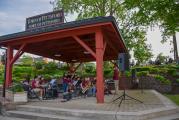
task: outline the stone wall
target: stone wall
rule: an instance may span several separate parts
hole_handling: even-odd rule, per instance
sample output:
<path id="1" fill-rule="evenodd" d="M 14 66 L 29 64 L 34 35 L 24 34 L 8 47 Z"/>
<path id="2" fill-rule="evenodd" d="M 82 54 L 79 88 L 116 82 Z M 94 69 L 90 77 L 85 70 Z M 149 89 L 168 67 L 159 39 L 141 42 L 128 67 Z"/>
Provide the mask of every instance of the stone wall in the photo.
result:
<path id="1" fill-rule="evenodd" d="M 139 88 L 143 88 L 142 87 L 145 89 L 154 89 L 162 93 L 170 93 L 172 89 L 172 86 L 170 85 L 166 85 L 159 83 L 161 82 L 155 79 L 156 78 L 149 76 L 145 76 L 147 77 L 138 78 L 140 79 L 139 82 Z"/>
<path id="2" fill-rule="evenodd" d="M 154 77 L 150 76 L 145 76 L 147 77 L 142 77 L 138 78 L 139 80 L 139 82 L 137 86 L 133 81 L 132 83 L 132 78 L 130 77 L 126 77 L 124 78 L 125 82 L 123 83 L 125 83 L 125 87 L 128 89 L 154 89 L 162 93 L 174 93 L 178 92 L 176 90 L 179 90 L 179 86 L 175 87 L 175 90 L 176 91 L 172 91 L 174 90 L 172 85 L 165 85 L 160 83 L 160 81 L 156 80 Z M 120 86 L 123 84 L 120 82 L 119 85 L 121 89 L 124 86 Z M 121 79 L 122 79 L 121 77 L 120 81 Z"/>

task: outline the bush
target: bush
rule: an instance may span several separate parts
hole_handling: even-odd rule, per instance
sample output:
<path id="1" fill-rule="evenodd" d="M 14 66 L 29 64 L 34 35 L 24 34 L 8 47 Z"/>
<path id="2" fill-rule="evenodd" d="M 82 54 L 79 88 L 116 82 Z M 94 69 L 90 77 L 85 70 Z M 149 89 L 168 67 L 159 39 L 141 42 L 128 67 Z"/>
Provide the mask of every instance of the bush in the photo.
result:
<path id="1" fill-rule="evenodd" d="M 157 68 L 150 68 L 149 71 L 150 74 L 155 74 L 159 73 L 159 69 Z"/>
<path id="2" fill-rule="evenodd" d="M 147 71 L 140 71 L 142 72 L 137 72 L 137 76 L 140 77 L 146 76 L 150 73 Z"/>
<path id="3" fill-rule="evenodd" d="M 107 75 L 111 73 L 111 70 L 109 69 L 105 69 L 104 71 L 104 75 Z"/>
<path id="4" fill-rule="evenodd" d="M 15 92 L 13 93 L 20 92 L 24 92 L 23 86 L 19 83 L 14 83 L 12 87 L 11 86 L 10 91 Z"/>
<path id="5" fill-rule="evenodd" d="M 171 75 L 174 77 L 179 77 L 179 72 L 175 72 Z"/>
<path id="6" fill-rule="evenodd" d="M 130 77 L 131 77 L 131 72 L 129 71 L 125 71 L 125 76 Z"/>
<path id="7" fill-rule="evenodd" d="M 172 75 L 175 74 L 176 70 L 177 69 L 171 69 L 173 68 L 169 69 L 168 70 L 168 74 Z"/>
<path id="8" fill-rule="evenodd" d="M 176 82 L 179 83 L 179 79 L 176 79 Z"/>
<path id="9" fill-rule="evenodd" d="M 47 74 L 45 74 L 44 77 L 45 80 L 50 80 L 51 79 L 51 75 Z"/>
<path id="10" fill-rule="evenodd" d="M 160 75 L 156 75 L 155 78 L 157 80 L 164 84 L 169 85 L 171 84 L 171 81 Z"/>
<path id="11" fill-rule="evenodd" d="M 168 72 L 168 68 L 161 68 L 160 70 L 159 68 L 159 73 L 166 74 Z"/>
<path id="12" fill-rule="evenodd" d="M 163 84 L 167 85 L 171 85 L 171 81 L 167 79 L 166 78 L 163 82 Z"/>
<path id="13" fill-rule="evenodd" d="M 150 69 L 150 67 L 137 67 L 135 68 L 137 72 L 145 71 L 149 71 Z"/>
<path id="14" fill-rule="evenodd" d="M 177 64 L 176 69 L 179 70 L 179 65 L 178 66 Z"/>

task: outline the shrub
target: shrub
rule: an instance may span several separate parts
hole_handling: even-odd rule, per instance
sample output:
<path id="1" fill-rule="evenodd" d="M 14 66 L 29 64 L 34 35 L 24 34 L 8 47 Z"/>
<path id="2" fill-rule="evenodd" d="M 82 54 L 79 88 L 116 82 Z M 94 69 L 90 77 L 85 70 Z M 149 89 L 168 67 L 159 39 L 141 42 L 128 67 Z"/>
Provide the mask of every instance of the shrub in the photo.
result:
<path id="1" fill-rule="evenodd" d="M 179 79 L 176 79 L 176 82 L 179 83 Z"/>
<path id="2" fill-rule="evenodd" d="M 178 66 L 177 64 L 176 69 L 179 70 L 179 65 Z"/>
<path id="3" fill-rule="evenodd" d="M 160 75 L 156 75 L 155 78 L 156 79 L 161 81 L 165 79 L 164 77 Z"/>
<path id="4" fill-rule="evenodd" d="M 176 70 L 177 69 L 171 69 L 173 68 L 169 69 L 168 70 L 168 74 L 172 75 L 175 74 Z"/>
<path id="5" fill-rule="evenodd" d="M 161 68 L 160 70 L 159 68 L 159 73 L 166 74 L 168 72 L 168 68 Z"/>
<path id="6" fill-rule="evenodd" d="M 172 76 L 177 77 L 179 77 L 179 72 L 174 72 L 172 75 Z"/>
<path id="7" fill-rule="evenodd" d="M 107 75 L 111 73 L 111 70 L 109 69 L 105 69 L 104 71 L 104 75 Z"/>
<path id="8" fill-rule="evenodd" d="M 155 74 L 159 73 L 159 69 L 157 68 L 150 68 L 149 71 L 150 74 Z"/>
<path id="9" fill-rule="evenodd" d="M 171 81 L 167 79 L 166 78 L 163 82 L 163 84 L 167 85 L 171 85 Z"/>
<path id="10" fill-rule="evenodd" d="M 45 80 L 50 80 L 51 79 L 51 75 L 47 74 L 45 74 L 44 77 Z"/>
<path id="11" fill-rule="evenodd" d="M 131 72 L 129 71 L 125 71 L 125 76 L 130 77 L 131 77 Z"/>
<path id="12" fill-rule="evenodd" d="M 169 85 L 171 84 L 171 81 L 160 75 L 156 75 L 155 78 L 157 80 L 164 84 Z"/>
<path id="13" fill-rule="evenodd" d="M 137 72 L 145 71 L 149 71 L 150 69 L 150 67 L 137 67 L 135 68 Z"/>
<path id="14" fill-rule="evenodd" d="M 147 76 L 149 72 L 147 71 L 140 71 L 142 72 L 137 72 L 137 75 L 138 77 Z"/>
<path id="15" fill-rule="evenodd" d="M 9 88 L 12 92 L 16 93 L 17 92 L 23 92 L 24 91 L 23 86 L 19 83 L 14 83 L 12 87 L 10 88 Z"/>

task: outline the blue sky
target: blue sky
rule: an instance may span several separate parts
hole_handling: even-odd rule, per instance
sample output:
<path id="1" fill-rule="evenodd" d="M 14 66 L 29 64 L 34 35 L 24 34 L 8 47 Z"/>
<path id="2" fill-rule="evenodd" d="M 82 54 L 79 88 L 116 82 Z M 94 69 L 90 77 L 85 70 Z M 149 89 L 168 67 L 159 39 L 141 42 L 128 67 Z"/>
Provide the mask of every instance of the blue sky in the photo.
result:
<path id="1" fill-rule="evenodd" d="M 25 19 L 28 17 L 36 15 L 43 13 L 52 11 L 52 5 L 50 4 L 50 0 L 0 0 L 0 36 L 3 35 L 18 32 L 25 30 Z M 152 44 L 152 49 L 155 56 L 161 52 L 165 53 L 164 54 L 172 57 L 173 55 L 173 54 L 169 52 L 172 46 L 171 46 L 169 42 L 162 44 L 160 42 L 161 38 L 160 34 L 161 35 L 158 28 L 153 28 L 153 31 L 149 30 L 147 35 L 147 39 L 149 44 Z M 71 15 L 67 17 L 67 21 L 70 21 L 75 19 L 75 17 Z M 179 39 L 179 33 L 177 33 L 177 39 Z M 178 48 L 179 46 L 179 41 L 177 41 L 178 43 Z"/>
<path id="2" fill-rule="evenodd" d="M 27 17 L 36 15 L 40 13 L 48 12 L 52 10 L 52 6 L 50 5 L 49 0 L 0 0 L 0 35 L 12 33 L 24 30 L 25 28 L 25 20 Z"/>

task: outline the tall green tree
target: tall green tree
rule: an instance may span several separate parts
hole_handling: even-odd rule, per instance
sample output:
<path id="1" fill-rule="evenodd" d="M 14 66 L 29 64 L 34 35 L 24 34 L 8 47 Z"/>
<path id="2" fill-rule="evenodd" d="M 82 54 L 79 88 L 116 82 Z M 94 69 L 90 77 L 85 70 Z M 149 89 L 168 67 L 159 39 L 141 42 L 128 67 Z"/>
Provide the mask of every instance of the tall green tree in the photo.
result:
<path id="1" fill-rule="evenodd" d="M 143 63 L 144 63 L 150 59 L 153 55 L 151 51 L 151 45 L 150 44 L 146 44 L 147 39 L 145 37 L 145 33 L 139 35 L 142 36 L 140 38 L 142 39 L 136 39 L 136 42 L 134 43 L 135 47 L 134 51 L 133 49 L 134 57 L 137 61 L 138 66 L 139 65 Z"/>
<path id="2" fill-rule="evenodd" d="M 31 56 L 27 55 L 23 55 L 21 59 L 19 60 L 21 61 L 23 65 L 31 66 L 33 63 L 33 58 Z"/>
<path id="3" fill-rule="evenodd" d="M 110 15 L 115 17 L 119 26 L 120 29 L 125 42 L 129 51 L 136 49 L 135 45 L 136 44 L 134 43 L 139 41 L 134 41 L 134 39 L 144 39 L 143 37 L 141 38 L 140 34 L 142 34 L 146 31 L 145 30 L 143 27 L 137 26 L 133 23 L 135 23 L 133 19 L 130 18 L 133 18 L 133 13 L 129 10 L 127 10 L 123 4 L 117 0 L 58 0 L 57 5 L 58 9 L 63 9 L 65 13 L 68 13 L 72 14 L 76 13 L 78 15 L 77 18 L 77 19 L 81 19 L 94 17 L 101 16 L 108 16 Z M 143 46 L 145 46 L 145 43 L 143 43 Z"/>
<path id="4" fill-rule="evenodd" d="M 162 33 L 163 40 L 161 41 L 164 42 L 168 40 L 168 38 L 172 37 L 174 57 L 175 60 L 179 59 L 178 57 L 178 53 L 176 36 L 176 32 L 179 32 L 179 1 L 177 0 L 124 0 L 124 2 L 123 4 L 128 10 L 133 12 L 133 19 L 135 19 L 135 23 L 136 25 L 149 26 L 149 25 L 152 26 L 158 25 Z"/>

